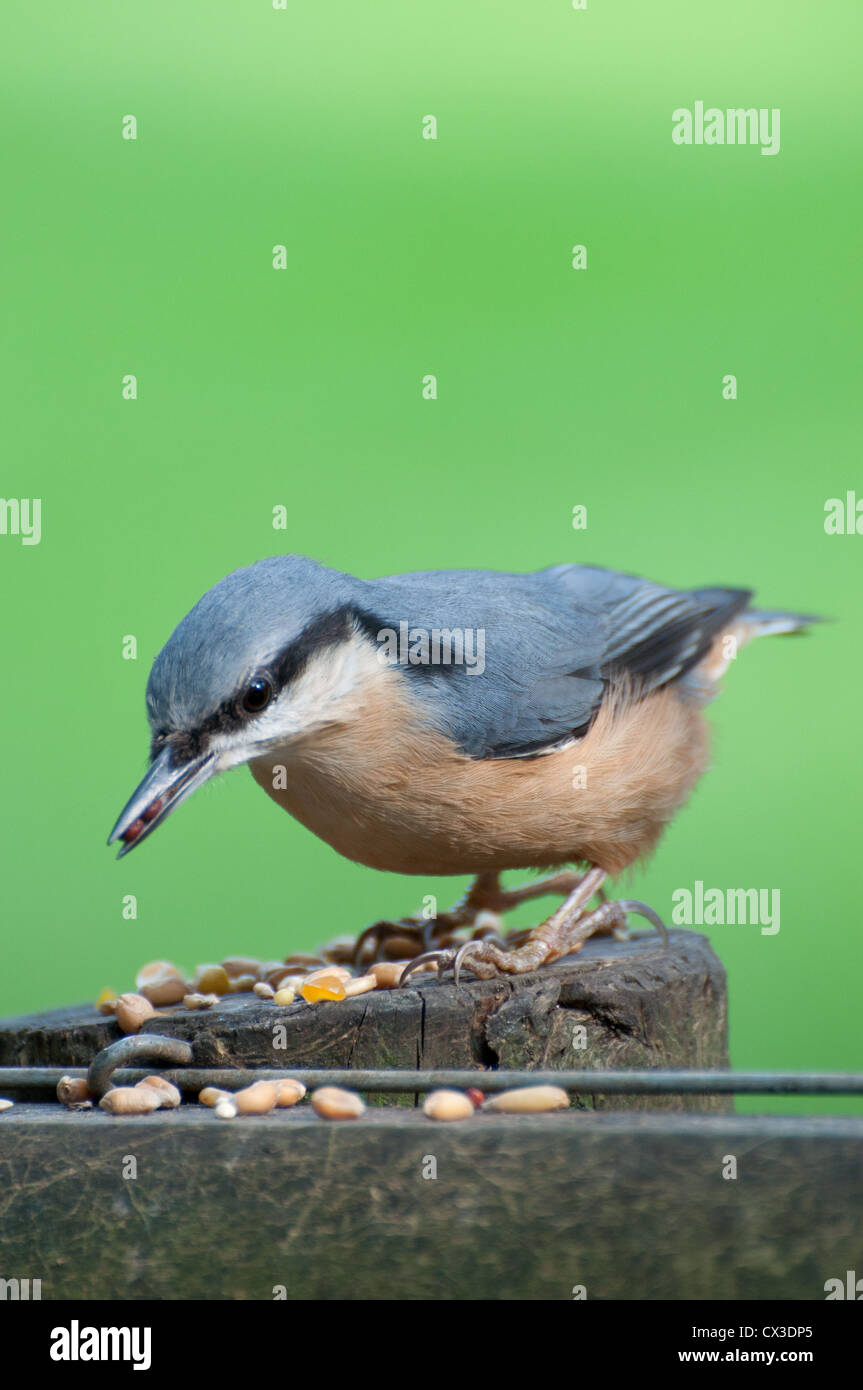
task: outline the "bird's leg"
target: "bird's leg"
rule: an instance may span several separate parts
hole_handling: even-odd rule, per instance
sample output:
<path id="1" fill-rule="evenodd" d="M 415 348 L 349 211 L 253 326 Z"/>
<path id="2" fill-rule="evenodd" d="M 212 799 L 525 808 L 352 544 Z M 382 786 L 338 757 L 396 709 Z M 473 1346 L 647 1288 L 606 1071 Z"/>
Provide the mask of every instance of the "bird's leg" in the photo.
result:
<path id="1" fill-rule="evenodd" d="M 428 951 L 435 943 L 461 928 L 473 926 L 482 914 L 484 921 L 476 930 L 483 937 L 498 930 L 500 915 L 523 903 L 545 895 L 558 894 L 566 897 L 580 884 L 583 876 L 572 872 L 561 872 L 511 890 L 502 889 L 498 873 L 480 873 L 453 908 L 429 918 L 411 917 L 393 921 L 383 920 L 368 926 L 357 939 L 352 958 L 353 965 L 370 964 L 379 959 L 382 951 L 389 942 L 399 955 L 412 945 L 416 951 Z M 373 948 L 370 959 L 368 953 L 369 944 Z M 403 946 L 395 946 L 401 940 Z"/>
<path id="2" fill-rule="evenodd" d="M 558 910 L 538 927 L 529 932 L 523 944 L 510 949 L 491 940 L 470 940 L 458 947 L 419 956 L 406 967 L 401 980 L 402 985 L 414 971 L 428 965 L 436 965 L 439 972 L 453 965 L 456 984 L 463 965 L 480 978 L 490 978 L 496 975 L 526 973 L 579 950 L 590 937 L 599 933 L 618 932 L 625 928 L 629 911 L 647 916 L 661 933 L 667 946 L 667 932 L 660 918 L 645 904 L 632 900 L 604 901 L 591 912 L 586 911 L 587 905 L 600 891 L 606 876 L 604 871 L 594 867 L 583 877 Z"/>
<path id="3" fill-rule="evenodd" d="M 548 895 L 568 896 L 580 883 L 583 876 L 572 872 L 561 872 L 511 890 L 504 889 L 500 884 L 498 873 L 487 872 L 478 874 L 464 896 L 451 911 L 442 913 L 431 921 L 427 944 L 441 935 L 446 935 L 462 927 L 473 926 L 482 917 L 482 923 L 477 926 L 475 935 L 486 936 L 495 932 L 502 926 L 501 916 L 524 902 Z"/>
<path id="4" fill-rule="evenodd" d="M 498 874 L 478 875 L 465 901 L 469 899 L 480 909 L 500 915 L 511 910 L 524 902 L 548 895 L 569 896 L 582 882 L 585 875 L 564 871 L 509 890 L 501 888 Z"/>

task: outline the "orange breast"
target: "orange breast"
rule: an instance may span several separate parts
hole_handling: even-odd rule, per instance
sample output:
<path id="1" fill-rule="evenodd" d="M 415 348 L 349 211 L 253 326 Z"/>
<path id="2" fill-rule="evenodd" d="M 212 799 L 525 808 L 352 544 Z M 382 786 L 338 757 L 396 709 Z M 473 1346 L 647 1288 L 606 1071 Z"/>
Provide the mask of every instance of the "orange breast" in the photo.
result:
<path id="1" fill-rule="evenodd" d="M 314 735 L 250 764 L 255 779 L 277 803 L 346 857 L 374 868 L 408 874 L 443 875 L 588 862 L 615 874 L 649 852 L 707 764 L 706 727 L 699 709 L 670 688 L 638 701 L 619 690 L 606 702 L 587 736 L 560 750 L 531 759 L 473 760 L 462 756 L 442 734 L 423 725 L 397 689 L 390 684 L 367 694 L 354 716 L 319 729 Z"/>

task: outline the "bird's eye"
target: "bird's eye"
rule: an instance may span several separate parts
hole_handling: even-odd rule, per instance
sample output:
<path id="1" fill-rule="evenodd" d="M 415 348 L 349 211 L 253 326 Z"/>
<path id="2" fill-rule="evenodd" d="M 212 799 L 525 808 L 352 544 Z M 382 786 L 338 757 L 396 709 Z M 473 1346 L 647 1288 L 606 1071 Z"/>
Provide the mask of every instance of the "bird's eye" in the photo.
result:
<path id="1" fill-rule="evenodd" d="M 269 703 L 273 694 L 273 690 L 269 681 L 263 678 L 256 678 L 249 683 L 242 697 L 242 707 L 246 712 L 255 714 L 263 710 Z"/>

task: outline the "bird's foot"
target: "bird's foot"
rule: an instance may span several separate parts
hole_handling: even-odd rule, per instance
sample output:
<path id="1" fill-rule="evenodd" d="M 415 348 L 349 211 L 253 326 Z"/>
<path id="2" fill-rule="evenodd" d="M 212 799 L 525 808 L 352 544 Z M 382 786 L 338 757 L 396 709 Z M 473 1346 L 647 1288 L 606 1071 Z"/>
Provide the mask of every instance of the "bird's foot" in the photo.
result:
<path id="1" fill-rule="evenodd" d="M 397 960 L 411 957 L 415 952 L 427 950 L 433 938 L 429 937 L 428 924 L 424 925 L 417 919 L 406 918 L 398 921 L 383 920 L 374 923 L 362 931 L 356 939 L 349 958 L 345 963 L 358 967 L 367 966 L 382 960 Z"/>
<path id="2" fill-rule="evenodd" d="M 667 930 L 659 917 L 647 904 L 634 900 L 603 901 L 592 911 L 586 910 L 590 898 L 600 893 L 605 874 L 600 870 L 591 870 L 581 881 L 559 910 L 540 926 L 525 933 L 512 934 L 506 942 L 494 937 L 472 939 L 446 949 L 424 952 L 409 962 L 400 978 L 403 986 L 416 971 L 435 967 L 440 974 L 452 966 L 456 986 L 463 968 L 483 979 L 501 975 L 527 973 L 564 956 L 574 954 L 594 935 L 609 934 L 625 939 L 628 915 L 636 912 L 651 921 L 668 946 Z M 515 935 L 525 938 L 517 945 L 511 939 Z"/>
<path id="3" fill-rule="evenodd" d="M 511 890 L 502 889 L 497 873 L 479 874 L 462 899 L 451 909 L 431 917 L 408 917 L 394 921 L 385 920 L 374 923 L 360 934 L 343 962 L 357 967 L 367 966 L 380 960 L 402 960 L 414 957 L 418 952 L 428 954 L 435 948 L 444 950 L 461 944 L 455 933 L 466 928 L 473 928 L 473 941 L 502 933 L 502 915 L 524 902 L 546 895 L 558 895 L 569 898 L 586 876 L 571 872 L 560 872 Z M 520 944 L 530 934 L 521 931 L 508 934 L 506 945 Z"/>

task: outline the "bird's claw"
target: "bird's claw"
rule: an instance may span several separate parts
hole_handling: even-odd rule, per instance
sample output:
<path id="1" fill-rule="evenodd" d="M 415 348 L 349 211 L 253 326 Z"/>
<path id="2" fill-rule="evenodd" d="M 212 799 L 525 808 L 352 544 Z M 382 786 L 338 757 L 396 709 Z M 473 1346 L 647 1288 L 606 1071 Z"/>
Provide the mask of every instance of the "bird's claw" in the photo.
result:
<path id="1" fill-rule="evenodd" d="M 451 963 L 457 953 L 453 948 L 435 951 L 425 952 L 415 957 L 407 964 L 402 972 L 399 982 L 399 987 L 404 987 L 411 975 L 426 966 L 436 966 L 439 971 Z"/>
<path id="2" fill-rule="evenodd" d="M 473 937 L 457 946 L 425 953 L 412 959 L 404 969 L 399 983 L 402 987 L 414 971 L 429 965 L 436 965 L 438 978 L 451 966 L 453 970 L 453 981 L 456 986 L 460 985 L 461 972 L 467 958 L 471 953 L 482 954 L 491 943 L 503 950 L 504 944 L 499 937 L 486 934 L 480 937 Z"/>
<path id="3" fill-rule="evenodd" d="M 456 950 L 453 962 L 453 970 L 454 983 L 457 988 L 460 983 L 460 973 L 467 956 L 472 953 L 482 954 L 490 944 L 504 946 L 499 938 L 486 936 L 482 938 L 472 938 L 465 942 Z"/>
<path id="4" fill-rule="evenodd" d="M 669 939 L 667 927 L 657 913 L 648 905 L 641 901 L 624 899 L 617 901 L 624 914 L 635 913 L 647 919 L 656 929 L 662 940 L 664 949 L 669 950 Z"/>

